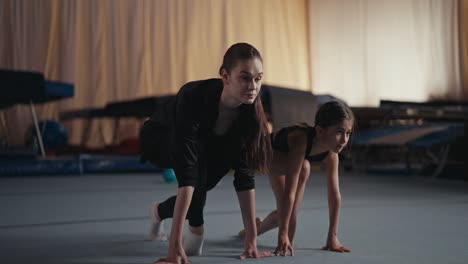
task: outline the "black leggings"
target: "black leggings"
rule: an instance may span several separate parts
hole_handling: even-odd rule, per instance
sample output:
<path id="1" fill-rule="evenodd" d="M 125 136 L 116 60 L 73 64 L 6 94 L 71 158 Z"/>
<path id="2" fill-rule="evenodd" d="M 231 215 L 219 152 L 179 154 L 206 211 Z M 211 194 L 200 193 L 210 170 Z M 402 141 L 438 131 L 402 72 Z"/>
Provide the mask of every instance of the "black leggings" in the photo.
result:
<path id="1" fill-rule="evenodd" d="M 190 226 L 194 227 L 198 227 L 204 225 L 203 211 L 206 201 L 207 191 L 203 191 L 198 188 L 195 188 L 190 206 L 187 213 L 186 218 L 189 222 Z M 165 201 L 159 204 L 158 211 L 159 217 L 162 219 L 172 218 L 175 206 L 177 196 L 172 196 Z"/>
<path id="2" fill-rule="evenodd" d="M 215 140 L 208 143 L 206 151 L 204 145 L 200 146 L 202 155 L 201 153 L 198 158 L 199 172 L 199 179 L 195 188 L 186 218 L 189 222 L 190 226 L 197 227 L 204 225 L 203 211 L 206 201 L 207 191 L 215 187 L 222 178 L 228 173 L 232 166 L 231 162 L 232 158 L 225 141 L 219 142 Z M 159 125 L 155 122 L 147 121 L 143 126 L 140 133 L 141 155 L 141 159 L 150 161 L 161 168 L 169 168 L 174 167 L 174 162 L 171 157 L 169 149 L 173 149 L 171 135 L 171 131 Z M 173 196 L 159 204 L 158 211 L 159 217 L 162 219 L 172 218 L 174 211 L 177 196 Z"/>

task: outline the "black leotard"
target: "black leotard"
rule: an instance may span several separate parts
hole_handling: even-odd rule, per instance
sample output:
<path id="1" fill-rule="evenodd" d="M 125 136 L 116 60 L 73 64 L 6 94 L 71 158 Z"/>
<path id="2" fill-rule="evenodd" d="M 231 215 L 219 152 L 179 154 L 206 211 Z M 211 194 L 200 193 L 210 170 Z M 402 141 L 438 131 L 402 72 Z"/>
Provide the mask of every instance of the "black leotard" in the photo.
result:
<path id="1" fill-rule="evenodd" d="M 304 156 L 308 161 L 313 162 L 322 161 L 328 155 L 328 151 L 323 152 L 315 155 L 309 155 L 312 147 L 313 140 L 315 136 L 315 127 L 297 126 L 290 126 L 284 128 L 273 134 L 271 134 L 271 138 L 272 146 L 274 150 L 287 153 L 289 151 L 288 138 L 289 133 L 296 130 L 302 130 L 306 132 L 307 136 L 307 143 L 306 150 Z"/>

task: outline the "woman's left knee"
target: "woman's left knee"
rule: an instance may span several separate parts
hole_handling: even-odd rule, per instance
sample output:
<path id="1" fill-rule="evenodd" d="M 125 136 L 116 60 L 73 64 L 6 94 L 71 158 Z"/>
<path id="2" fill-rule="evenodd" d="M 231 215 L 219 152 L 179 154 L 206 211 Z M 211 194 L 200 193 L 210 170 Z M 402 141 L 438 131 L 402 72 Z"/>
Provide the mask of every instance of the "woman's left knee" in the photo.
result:
<path id="1" fill-rule="evenodd" d="M 197 214 L 198 215 L 193 215 L 188 218 L 190 226 L 196 228 L 202 227 L 204 224 L 204 220 L 203 215 Z"/>

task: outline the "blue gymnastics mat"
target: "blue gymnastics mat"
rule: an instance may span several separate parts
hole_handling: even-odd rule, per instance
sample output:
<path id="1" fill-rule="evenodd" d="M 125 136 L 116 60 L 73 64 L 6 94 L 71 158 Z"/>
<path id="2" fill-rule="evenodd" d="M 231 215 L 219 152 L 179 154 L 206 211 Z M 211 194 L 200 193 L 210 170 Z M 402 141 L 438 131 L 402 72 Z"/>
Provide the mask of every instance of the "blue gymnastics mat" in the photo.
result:
<path id="1" fill-rule="evenodd" d="M 438 176 L 444 169 L 450 157 L 449 153 L 451 145 L 460 140 L 464 135 L 464 124 L 460 123 L 429 123 L 431 124 L 415 125 L 389 126 L 387 127 L 370 129 L 360 132 L 352 142 L 355 148 L 352 162 L 354 167 L 364 167 L 369 173 L 380 174 L 392 174 L 407 175 L 415 173 L 431 174 L 434 177 Z"/>
<path id="2" fill-rule="evenodd" d="M 422 147 L 448 143 L 464 136 L 464 125 L 459 123 L 447 123 L 445 124 L 436 124 L 414 125 L 397 126 L 371 129 L 360 132 L 358 136 L 353 140 L 353 145 L 362 146 L 382 145 L 397 146 L 395 145 L 417 146 Z"/>
<path id="3" fill-rule="evenodd" d="M 69 175 L 80 175 L 88 173 L 113 173 L 136 172 L 161 172 L 159 168 L 149 163 L 141 163 L 138 156 L 112 156 L 90 155 L 79 155 L 77 156 L 63 157 L 59 158 L 35 159 L 0 160 L 0 176 L 49 176 L 60 175 L 64 176 Z"/>

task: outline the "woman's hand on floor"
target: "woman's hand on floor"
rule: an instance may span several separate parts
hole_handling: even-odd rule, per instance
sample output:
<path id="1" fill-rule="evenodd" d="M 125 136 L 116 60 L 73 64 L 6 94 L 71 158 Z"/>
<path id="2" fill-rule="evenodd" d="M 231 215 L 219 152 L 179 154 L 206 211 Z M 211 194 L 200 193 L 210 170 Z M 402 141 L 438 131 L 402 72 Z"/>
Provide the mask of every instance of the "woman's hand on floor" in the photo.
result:
<path id="1" fill-rule="evenodd" d="M 331 238 L 327 239 L 327 242 L 325 246 L 321 248 L 323 249 L 321 250 L 326 250 L 331 251 L 343 253 L 346 252 L 351 252 L 351 249 L 342 245 L 335 236 L 334 238 Z"/>
<path id="2" fill-rule="evenodd" d="M 244 251 L 240 258 L 241 259 L 243 260 L 247 258 L 260 258 L 273 256 L 271 252 L 260 252 L 257 250 L 256 243 L 254 242 L 246 242 L 244 246 Z"/>
<path id="3" fill-rule="evenodd" d="M 191 264 L 191 262 L 187 257 L 183 248 L 180 244 L 178 246 L 169 249 L 169 252 L 167 257 L 156 260 L 153 264 Z"/>

